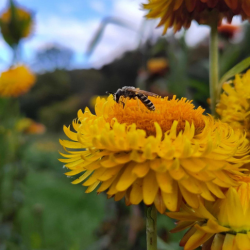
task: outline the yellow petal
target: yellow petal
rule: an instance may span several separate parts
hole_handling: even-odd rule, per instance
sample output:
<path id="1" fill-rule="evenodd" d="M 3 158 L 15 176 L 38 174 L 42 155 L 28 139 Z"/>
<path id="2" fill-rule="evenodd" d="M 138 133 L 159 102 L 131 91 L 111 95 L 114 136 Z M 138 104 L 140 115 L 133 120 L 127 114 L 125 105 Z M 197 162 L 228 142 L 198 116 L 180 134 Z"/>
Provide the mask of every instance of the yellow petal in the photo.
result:
<path id="1" fill-rule="evenodd" d="M 157 194 L 154 201 L 155 206 L 160 213 L 162 214 L 166 211 L 166 207 L 163 201 L 163 198 L 162 198 L 160 190 L 157 192 Z"/>
<path id="2" fill-rule="evenodd" d="M 93 185 L 96 181 L 100 181 L 97 179 L 104 173 L 106 169 L 105 168 L 101 168 L 96 170 L 95 170 L 91 176 L 90 175 L 89 179 L 82 184 L 84 186 L 88 186 Z"/>
<path id="3" fill-rule="evenodd" d="M 65 173 L 65 175 L 70 176 L 72 176 L 80 173 L 87 170 L 85 168 L 81 168 L 79 169 L 78 169 L 68 172 Z"/>
<path id="4" fill-rule="evenodd" d="M 230 230 L 229 228 L 225 228 L 225 227 L 219 225 L 216 221 L 212 220 L 208 220 L 207 224 L 202 226 L 201 226 L 197 224 L 194 226 L 198 229 L 207 233 L 211 233 L 213 234 L 222 232 L 226 232 Z"/>
<path id="5" fill-rule="evenodd" d="M 185 188 L 180 184 L 179 186 L 180 190 L 181 193 L 183 197 L 187 203 L 189 205 L 194 208 L 198 208 L 199 206 L 199 200 L 197 195 L 191 193 Z"/>
<path id="6" fill-rule="evenodd" d="M 116 188 L 119 191 L 123 191 L 129 188 L 137 178 L 136 175 L 133 174 L 133 170 L 137 163 L 133 162 L 130 162 L 124 166 L 124 170 L 125 169 L 118 182 Z"/>
<path id="7" fill-rule="evenodd" d="M 158 189 L 158 184 L 156 179 L 155 174 L 151 169 L 148 174 L 144 177 L 143 182 L 143 199 L 145 204 L 147 205 L 151 205 L 154 201 L 159 188 Z"/>
<path id="8" fill-rule="evenodd" d="M 172 193 L 167 193 L 163 192 L 161 193 L 162 195 L 163 200 L 165 204 L 168 209 L 168 210 L 173 211 L 177 211 L 177 210 L 179 206 L 179 191 L 178 186 L 176 182 L 173 182 L 173 188 Z"/>
<path id="9" fill-rule="evenodd" d="M 213 241 L 211 246 L 211 250 L 221 250 L 223 246 L 225 236 L 221 234 L 216 234 Z"/>
<path id="10" fill-rule="evenodd" d="M 239 229 L 245 224 L 244 220 L 245 220 L 242 206 L 238 195 L 236 190 L 233 188 L 229 188 L 229 189 L 226 194 L 226 198 L 220 202 L 220 209 L 217 216 L 218 220 L 220 224 L 229 226 L 233 228 Z M 233 217 L 232 214 L 232 207 L 234 212 Z"/>
<path id="11" fill-rule="evenodd" d="M 148 172 L 150 168 L 149 165 L 149 161 L 144 161 L 146 162 L 136 164 L 133 170 L 132 169 L 133 175 L 134 173 L 137 177 L 141 178 L 145 176 Z"/>
<path id="12" fill-rule="evenodd" d="M 121 192 L 117 193 L 116 192 L 114 199 L 116 201 L 118 201 L 122 199 L 125 195 L 126 191 Z"/>
<path id="13" fill-rule="evenodd" d="M 204 169 L 206 166 L 206 160 L 204 160 L 197 158 L 192 157 L 192 158 L 181 159 L 180 163 L 183 167 L 191 172 L 197 173 Z"/>
<path id="14" fill-rule="evenodd" d="M 114 177 L 106 181 L 102 182 L 99 188 L 98 187 L 97 193 L 98 193 L 102 192 L 106 190 L 110 187 L 114 180 L 115 180 L 116 176 L 114 176 Z"/>
<path id="15" fill-rule="evenodd" d="M 200 246 L 210 238 L 214 235 L 213 234 L 209 234 L 199 230 L 196 230 L 196 231 L 189 239 L 185 245 L 185 250 L 193 250 Z"/>
<path id="16" fill-rule="evenodd" d="M 216 196 L 221 199 L 225 198 L 225 196 L 221 190 L 218 186 L 211 182 L 207 182 L 205 183 L 210 191 Z"/>
<path id="17" fill-rule="evenodd" d="M 181 166 L 177 169 L 175 170 L 170 170 L 169 173 L 173 179 L 178 180 L 180 180 L 186 176 L 186 173 Z"/>
<path id="18" fill-rule="evenodd" d="M 200 194 L 201 192 L 201 188 L 200 190 L 199 184 L 194 178 L 190 177 L 188 178 L 186 178 L 179 181 L 180 184 L 184 187 L 190 192 L 196 194 Z"/>
<path id="19" fill-rule="evenodd" d="M 60 144 L 64 147 L 66 148 L 77 149 L 84 148 L 84 147 L 81 143 L 77 142 L 74 142 L 66 140 L 59 140 Z"/>
<path id="20" fill-rule="evenodd" d="M 162 191 L 166 193 L 172 193 L 173 189 L 172 185 L 173 181 L 173 180 L 169 174 L 168 172 L 162 173 L 157 172 L 156 174 L 156 178 L 159 186 Z"/>
<path id="21" fill-rule="evenodd" d="M 88 178 L 88 176 L 92 174 L 93 171 L 88 171 L 90 170 L 87 171 L 82 175 L 78 178 L 72 182 L 70 183 L 75 184 L 77 184 L 81 182 L 87 178 Z"/>
<path id="22" fill-rule="evenodd" d="M 250 240 L 247 235 L 248 234 L 245 234 L 237 233 L 235 237 L 236 244 L 240 250 L 249 250 L 250 248 Z"/>
<path id="23" fill-rule="evenodd" d="M 99 177 L 98 176 L 98 180 L 102 181 L 106 181 L 111 178 L 117 175 L 117 173 L 124 167 L 123 163 L 122 165 L 118 165 L 112 168 L 109 168 L 105 170 L 103 174 Z"/>
<path id="24" fill-rule="evenodd" d="M 131 204 L 135 204 L 135 205 L 140 203 L 141 202 L 143 198 L 142 191 L 143 179 L 138 179 L 133 183 L 132 188 L 130 194 L 130 200 Z"/>
<path id="25" fill-rule="evenodd" d="M 96 182 L 90 186 L 89 186 L 85 192 L 85 193 L 89 193 L 93 191 L 100 183 L 100 181 L 98 181 Z"/>
<path id="26" fill-rule="evenodd" d="M 223 245 L 222 250 L 234 250 L 235 242 L 235 235 L 230 234 L 226 234 Z"/>
<path id="27" fill-rule="evenodd" d="M 77 134 L 78 133 L 75 133 L 70 130 L 70 125 L 69 127 L 63 126 L 63 129 L 66 136 L 70 138 L 70 139 L 74 141 L 78 141 Z"/>

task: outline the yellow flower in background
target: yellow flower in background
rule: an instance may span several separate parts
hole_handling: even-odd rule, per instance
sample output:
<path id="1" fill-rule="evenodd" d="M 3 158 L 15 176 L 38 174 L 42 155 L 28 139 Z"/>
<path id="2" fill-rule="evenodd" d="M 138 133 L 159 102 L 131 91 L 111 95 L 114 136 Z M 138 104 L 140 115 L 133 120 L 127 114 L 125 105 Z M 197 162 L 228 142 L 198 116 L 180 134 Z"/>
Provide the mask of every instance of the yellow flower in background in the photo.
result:
<path id="1" fill-rule="evenodd" d="M 149 97 L 156 107 L 154 112 L 150 111 L 141 103 L 136 100 L 126 100 L 126 105 L 117 104 L 110 95 L 107 99 L 97 99 L 95 109 L 96 114 L 92 114 L 87 107 L 84 113 L 79 109 L 78 118 L 72 122 L 73 127 L 76 132 L 72 132 L 69 127 L 64 126 L 64 132 L 72 140 L 59 140 L 67 153 L 60 154 L 67 159 L 60 159 L 70 171 L 65 174 L 71 176 L 80 174 L 82 175 L 71 183 L 75 184 L 82 183 L 83 186 L 87 186 L 86 194 L 97 188 L 97 193 L 106 192 L 109 198 L 114 196 L 116 202 L 125 196 L 126 204 L 138 204 L 143 201 L 147 205 L 155 204 L 159 212 L 163 213 L 167 208 L 171 211 L 178 210 L 182 196 L 189 205 L 195 208 L 199 206 L 199 196 L 214 202 L 215 197 L 221 198 L 225 197 L 221 189 L 237 185 L 231 176 L 239 172 L 239 167 L 249 160 L 249 146 L 243 134 L 236 132 L 227 124 L 215 120 L 210 116 L 204 116 L 202 108 L 195 109 L 193 104 L 185 99 L 178 100 L 174 97 L 173 99 Z"/>
<path id="2" fill-rule="evenodd" d="M 221 120 L 231 125 L 235 129 L 239 129 L 247 131 L 248 138 L 250 138 L 250 84 L 249 86 L 250 80 L 250 69 L 245 74 L 241 75 L 236 75 L 235 80 L 224 84 L 223 87 L 224 92 L 220 95 L 220 101 L 216 107 L 216 111 L 220 116 Z"/>
<path id="3" fill-rule="evenodd" d="M 200 24 L 206 24 L 210 23 L 211 13 L 214 10 L 218 12 L 219 18 L 219 24 L 223 18 L 227 18 L 230 23 L 234 15 L 241 15 L 243 20 L 250 18 L 250 4 L 249 0 L 148 0 L 149 3 L 143 4 L 144 9 L 150 10 L 146 17 L 150 19 L 160 18 L 161 20 L 157 27 L 164 26 L 163 34 L 165 34 L 168 28 L 173 27 L 175 32 L 179 30 L 183 27 L 188 29 L 192 20 L 196 20 Z"/>
<path id="4" fill-rule="evenodd" d="M 191 208 L 184 204 L 183 204 L 180 212 L 170 212 L 166 214 L 170 217 L 179 220 L 176 228 L 171 232 L 177 232 L 187 228 L 191 227 L 184 236 L 179 244 L 186 250 L 193 250 L 202 245 L 203 245 L 202 249 L 207 250 L 213 249 L 214 250 L 250 250 L 250 176 L 239 176 L 238 179 L 239 186 L 235 188 L 230 187 L 225 194 L 225 199 L 217 200 L 214 204 L 205 202 L 205 204 L 200 203 L 199 208 L 195 209 Z"/>
<path id="5" fill-rule="evenodd" d="M 11 46 L 16 45 L 19 43 L 20 39 L 28 37 L 31 34 L 33 26 L 33 19 L 32 14 L 28 11 L 22 8 L 15 6 L 12 2 L 7 10 L 1 14 L 0 18 L 0 22 L 1 32 L 6 42 Z"/>
<path id="6" fill-rule="evenodd" d="M 5 97 L 17 97 L 29 91 L 30 89 L 34 84 L 36 79 L 35 75 L 33 75 L 27 67 L 23 65 L 20 65 L 1 73 L 0 80 L 0 96 Z"/>
<path id="7" fill-rule="evenodd" d="M 166 73 L 167 69 L 168 71 L 169 65 L 168 60 L 165 58 L 152 58 L 147 61 L 147 70 L 148 70 L 150 74 L 162 74 Z"/>

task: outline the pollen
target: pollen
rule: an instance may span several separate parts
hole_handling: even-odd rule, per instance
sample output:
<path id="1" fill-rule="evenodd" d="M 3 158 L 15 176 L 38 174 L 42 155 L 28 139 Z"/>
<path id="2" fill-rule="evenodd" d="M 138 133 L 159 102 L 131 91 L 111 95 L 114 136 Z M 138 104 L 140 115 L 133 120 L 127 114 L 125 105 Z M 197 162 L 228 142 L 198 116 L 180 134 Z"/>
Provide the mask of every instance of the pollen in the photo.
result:
<path id="1" fill-rule="evenodd" d="M 155 107 L 155 111 L 151 111 L 146 108 L 139 100 L 128 99 L 124 100 L 125 106 L 121 103 L 113 102 L 113 105 L 106 107 L 110 110 L 104 113 L 108 114 L 105 120 L 111 124 L 113 123 L 111 122 L 117 120 L 120 124 L 124 123 L 129 126 L 129 125 L 136 124 L 137 129 L 145 130 L 148 136 L 157 134 L 156 133 L 155 127 L 154 123 L 157 122 L 160 126 L 163 132 L 169 131 L 174 121 L 178 121 L 177 129 L 177 133 L 184 131 L 186 122 L 187 120 L 191 125 L 193 122 L 195 129 L 195 134 L 200 133 L 203 129 L 205 125 L 203 113 L 205 111 L 200 106 L 196 109 L 192 102 L 187 100 L 186 98 L 178 99 L 174 96 L 174 98 L 170 100 L 166 97 L 164 98 L 148 97 Z"/>

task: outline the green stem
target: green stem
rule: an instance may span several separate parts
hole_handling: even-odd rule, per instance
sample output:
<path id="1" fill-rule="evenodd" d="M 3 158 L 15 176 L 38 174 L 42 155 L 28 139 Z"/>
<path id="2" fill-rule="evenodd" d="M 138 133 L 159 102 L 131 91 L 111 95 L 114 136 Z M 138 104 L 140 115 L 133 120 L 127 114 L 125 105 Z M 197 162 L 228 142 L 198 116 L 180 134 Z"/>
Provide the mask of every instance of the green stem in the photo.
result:
<path id="1" fill-rule="evenodd" d="M 147 246 L 147 250 L 157 250 L 157 211 L 154 205 L 153 205 L 146 207 L 146 228 Z"/>
<path id="2" fill-rule="evenodd" d="M 212 115 L 216 116 L 216 110 L 215 112 L 216 104 L 217 92 L 217 88 L 219 80 L 219 65 L 218 60 L 219 62 L 218 49 L 218 33 L 217 24 L 218 26 L 216 15 L 215 17 L 212 24 L 211 23 L 210 42 L 210 80 L 209 78 L 210 86 L 210 93 L 211 107 L 211 111 Z"/>

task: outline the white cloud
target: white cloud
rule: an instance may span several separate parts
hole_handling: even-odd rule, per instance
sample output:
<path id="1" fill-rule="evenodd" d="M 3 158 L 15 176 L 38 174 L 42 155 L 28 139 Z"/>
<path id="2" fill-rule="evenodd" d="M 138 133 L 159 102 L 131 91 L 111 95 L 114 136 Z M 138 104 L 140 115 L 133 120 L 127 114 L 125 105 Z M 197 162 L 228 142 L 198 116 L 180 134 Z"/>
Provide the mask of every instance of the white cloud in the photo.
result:
<path id="1" fill-rule="evenodd" d="M 94 1 L 92 0 L 90 3 L 90 7 L 94 10 L 100 13 L 101 13 L 105 12 L 106 8 L 105 9 L 105 5 L 103 1 Z"/>
<path id="2" fill-rule="evenodd" d="M 99 23 L 98 20 L 82 21 L 76 19 L 68 18 L 63 18 L 54 16 L 50 18 L 43 20 L 42 21 L 38 19 L 37 23 L 36 32 L 33 39 L 30 40 L 29 44 L 33 49 L 37 49 L 45 43 L 51 43 L 55 42 L 63 45 L 74 50 L 75 52 L 79 53 L 83 53 L 86 49 L 87 44 L 90 40 L 94 31 L 97 29 Z"/>

